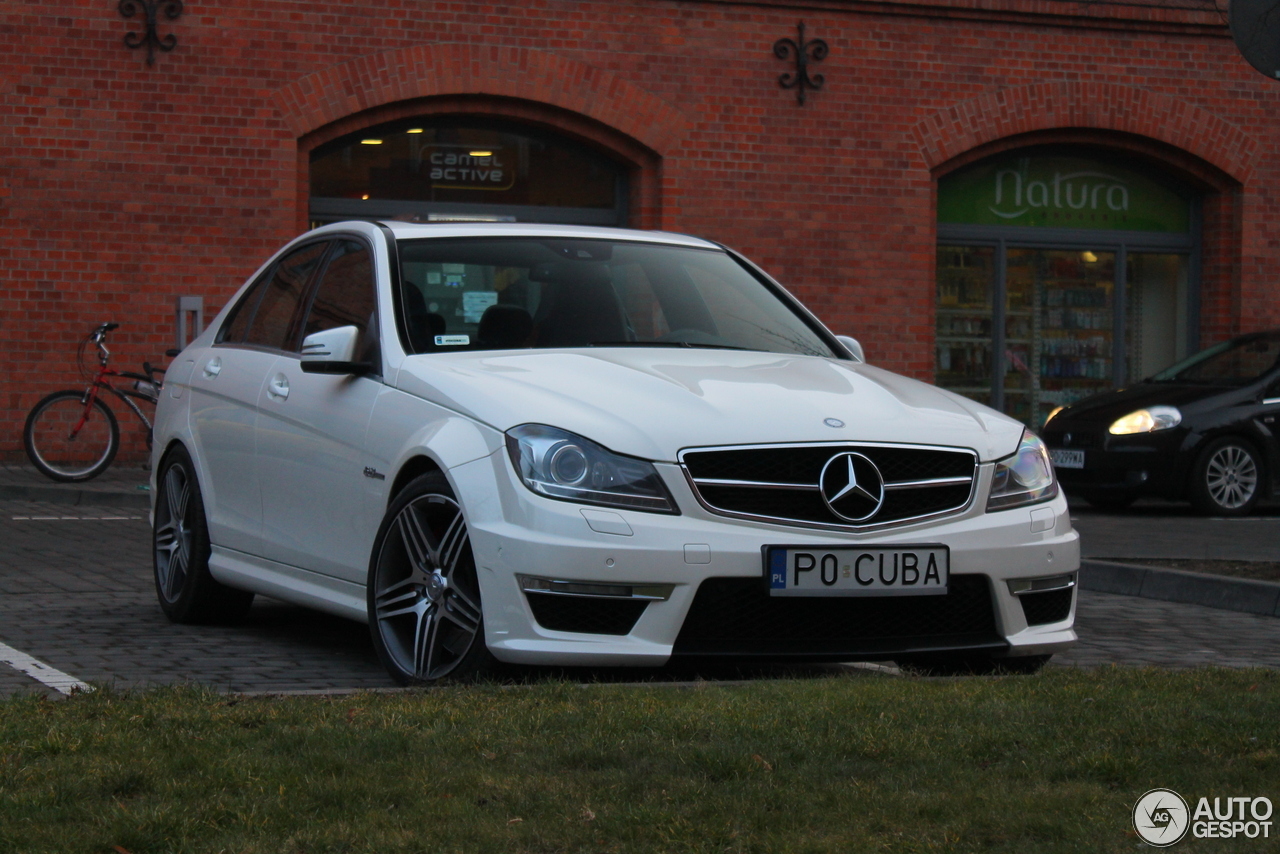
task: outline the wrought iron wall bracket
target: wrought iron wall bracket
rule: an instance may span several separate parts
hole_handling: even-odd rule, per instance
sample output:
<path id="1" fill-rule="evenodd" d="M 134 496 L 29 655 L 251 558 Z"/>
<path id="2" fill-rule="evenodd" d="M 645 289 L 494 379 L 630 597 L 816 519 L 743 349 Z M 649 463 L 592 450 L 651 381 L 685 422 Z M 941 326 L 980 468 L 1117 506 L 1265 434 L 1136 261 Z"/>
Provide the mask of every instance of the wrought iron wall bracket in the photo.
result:
<path id="1" fill-rule="evenodd" d="M 158 36 L 158 16 L 161 9 L 169 20 L 178 19 L 184 9 L 182 0 L 119 0 L 118 9 L 123 17 L 130 18 L 141 12 L 145 20 L 145 32 L 128 32 L 123 39 L 126 47 L 133 49 L 147 46 L 147 65 L 154 65 L 156 49 L 165 52 L 172 51 L 177 44 L 177 37 L 171 33 L 163 37 Z"/>
<path id="2" fill-rule="evenodd" d="M 827 43 L 821 39 L 804 40 L 805 27 L 802 21 L 797 24 L 798 39 L 782 38 L 774 43 L 773 52 L 778 59 L 787 60 L 794 59 L 797 70 L 780 75 L 778 84 L 787 89 L 796 88 L 797 102 L 802 105 L 806 102 L 806 89 L 820 90 L 825 82 L 822 74 L 809 75 L 809 61 L 819 62 L 825 59 L 829 51 Z"/>

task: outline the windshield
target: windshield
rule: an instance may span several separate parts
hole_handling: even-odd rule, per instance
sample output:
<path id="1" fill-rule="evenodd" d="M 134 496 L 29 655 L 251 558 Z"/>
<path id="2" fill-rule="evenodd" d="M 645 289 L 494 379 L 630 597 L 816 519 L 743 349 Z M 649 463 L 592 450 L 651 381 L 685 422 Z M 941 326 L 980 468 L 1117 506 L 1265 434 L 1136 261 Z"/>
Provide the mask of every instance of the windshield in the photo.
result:
<path id="1" fill-rule="evenodd" d="M 412 353 L 533 348 L 600 347 L 685 347 L 738 349 L 833 357 L 821 334 L 732 257 L 721 251 L 631 242 L 496 237 L 491 238 L 407 240 L 400 243 L 402 325 Z"/>
<path id="2" fill-rule="evenodd" d="M 1155 382 L 1187 382 L 1231 386 L 1242 386 L 1254 381 L 1275 367 L 1280 353 L 1280 333 L 1267 333 L 1232 340 L 1207 349 L 1153 376 Z"/>

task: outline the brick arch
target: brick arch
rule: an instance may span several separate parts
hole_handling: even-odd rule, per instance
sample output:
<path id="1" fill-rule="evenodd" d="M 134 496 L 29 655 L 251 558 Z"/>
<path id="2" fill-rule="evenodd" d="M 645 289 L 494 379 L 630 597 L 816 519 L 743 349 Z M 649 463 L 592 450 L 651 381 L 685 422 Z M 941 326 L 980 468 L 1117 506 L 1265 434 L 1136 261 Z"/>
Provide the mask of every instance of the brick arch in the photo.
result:
<path id="1" fill-rule="evenodd" d="M 966 152 L 987 148 L 1003 138 L 1032 137 L 1051 131 L 1083 130 L 1106 131 L 1151 140 L 1192 155 L 1217 169 L 1239 185 L 1247 182 L 1261 153 L 1257 142 L 1231 123 L 1183 100 L 1120 84 L 1058 82 L 999 90 L 942 109 L 915 124 L 912 134 L 930 171 L 962 159 Z"/>
<path id="2" fill-rule="evenodd" d="M 272 99 L 283 121 L 299 142 L 299 200 L 307 198 L 307 155 L 317 145 L 364 126 L 410 115 L 454 113 L 482 114 L 538 124 L 604 148 L 628 164 L 633 173 L 632 220 L 641 228 L 667 227 L 660 204 L 662 158 L 681 144 L 691 123 L 685 115 L 669 103 L 609 71 L 553 53 L 526 48 L 440 43 L 414 46 L 356 59 L 314 72 L 274 92 Z M 299 211 L 299 222 L 305 223 L 306 211 Z"/>
<path id="3" fill-rule="evenodd" d="M 444 43 L 413 46 L 353 60 L 315 72 L 276 91 L 272 97 L 284 120 L 298 138 L 347 116 L 394 102 L 445 95 L 484 95 L 538 102 L 586 116 L 631 137 L 660 154 L 675 146 L 685 133 L 690 121 L 676 107 L 607 70 L 548 52 L 525 48 Z"/>

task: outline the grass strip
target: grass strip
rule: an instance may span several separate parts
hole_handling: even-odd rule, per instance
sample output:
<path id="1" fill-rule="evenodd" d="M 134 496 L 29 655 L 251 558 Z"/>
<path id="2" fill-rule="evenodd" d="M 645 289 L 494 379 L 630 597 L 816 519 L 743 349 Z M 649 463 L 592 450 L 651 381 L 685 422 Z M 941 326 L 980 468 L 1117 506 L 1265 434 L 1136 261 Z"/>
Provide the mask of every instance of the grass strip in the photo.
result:
<path id="1" fill-rule="evenodd" d="M 1280 673 L 1261 670 L 1063 669 L 1028 677 L 933 679 L 859 675 L 692 687 L 545 682 L 527 686 L 472 685 L 413 692 L 322 697 L 236 697 L 187 686 L 124 694 L 105 689 L 55 702 L 28 695 L 0 701 L 0 851 L 34 852 L 307 852 L 1115 852 L 1143 848 L 1130 826 L 1131 805 L 1148 789 L 1167 786 L 1187 796 L 1267 796 L 1280 805 Z M 1242 841 L 1188 839 L 1179 851 L 1266 850 Z"/>

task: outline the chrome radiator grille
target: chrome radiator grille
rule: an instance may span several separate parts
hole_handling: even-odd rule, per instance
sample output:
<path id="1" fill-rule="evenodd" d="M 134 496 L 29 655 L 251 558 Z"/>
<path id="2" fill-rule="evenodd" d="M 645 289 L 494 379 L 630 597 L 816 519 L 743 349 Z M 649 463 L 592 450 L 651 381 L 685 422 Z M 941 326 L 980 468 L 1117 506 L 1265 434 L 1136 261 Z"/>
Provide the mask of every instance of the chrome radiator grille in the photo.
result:
<path id="1" fill-rule="evenodd" d="M 699 500 L 711 511 L 722 515 L 813 526 L 869 527 L 896 524 L 957 512 L 969 506 L 976 483 L 977 457 L 970 449 L 841 443 L 831 444 L 751 446 L 687 449 L 679 458 Z"/>

